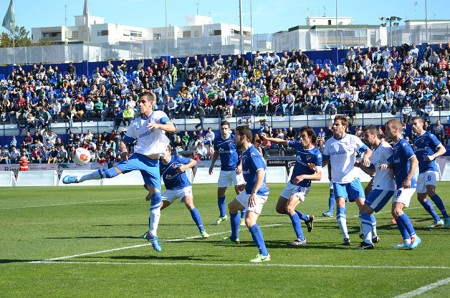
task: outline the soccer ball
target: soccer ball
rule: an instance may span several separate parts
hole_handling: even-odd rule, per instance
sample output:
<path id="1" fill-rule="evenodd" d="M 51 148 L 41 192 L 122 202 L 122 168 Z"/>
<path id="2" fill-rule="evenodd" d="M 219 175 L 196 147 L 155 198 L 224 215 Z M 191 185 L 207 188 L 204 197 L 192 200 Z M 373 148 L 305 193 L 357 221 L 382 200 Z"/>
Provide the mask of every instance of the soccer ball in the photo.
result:
<path id="1" fill-rule="evenodd" d="M 81 166 L 85 165 L 89 163 L 91 158 L 91 155 L 89 151 L 81 147 L 76 149 L 75 154 L 73 158 L 74 163 L 80 166 Z"/>

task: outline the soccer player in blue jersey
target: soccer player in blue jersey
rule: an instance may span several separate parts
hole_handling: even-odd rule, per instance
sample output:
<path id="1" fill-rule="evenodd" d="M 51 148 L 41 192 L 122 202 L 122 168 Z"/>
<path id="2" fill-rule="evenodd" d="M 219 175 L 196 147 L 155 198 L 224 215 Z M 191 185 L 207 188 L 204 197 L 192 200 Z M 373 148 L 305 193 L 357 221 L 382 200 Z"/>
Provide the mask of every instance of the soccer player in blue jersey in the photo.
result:
<path id="1" fill-rule="evenodd" d="M 365 197 L 363 189 L 355 167 L 356 157 L 357 152 L 364 153 L 363 161 L 363 165 L 370 166 L 370 158 L 372 151 L 357 136 L 353 135 L 347 134 L 348 124 L 348 119 L 344 116 L 339 115 L 335 117 L 333 125 L 333 136 L 326 141 L 323 153 L 323 165 L 331 163 L 331 180 L 333 183 L 334 194 L 336 199 L 336 218 L 344 239 L 342 244 L 347 246 L 350 245 L 350 238 L 348 232 L 346 216 L 346 197 L 351 202 L 355 202 L 360 210 L 364 203 Z"/>
<path id="2" fill-rule="evenodd" d="M 372 147 L 373 152 L 370 158 L 371 163 L 369 168 L 358 162 L 354 165 L 360 168 L 366 173 L 370 175 L 376 174 L 371 182 L 372 187 L 360 211 L 363 237 L 363 240 L 357 249 L 363 250 L 368 249 L 374 249 L 373 243 L 379 243 L 379 238 L 376 234 L 376 222 L 373 213 L 379 211 L 389 202 L 393 195 L 395 190 L 395 183 L 393 179 L 393 164 L 389 161 L 393 155 L 393 149 L 386 141 L 382 141 L 379 136 L 379 129 L 372 125 L 370 125 L 364 128 L 364 139 L 365 143 Z"/>
<path id="3" fill-rule="evenodd" d="M 235 199 L 228 204 L 229 214 L 230 212 L 231 236 L 223 239 L 224 243 L 239 244 L 239 222 L 238 211 L 247 209 L 245 223 L 251 234 L 254 242 L 260 251 L 256 258 L 250 260 L 250 262 L 264 262 L 272 260 L 267 250 L 261 230 L 256 222 L 269 195 L 269 189 L 266 183 L 266 164 L 262 156 L 252 144 L 252 133 L 249 127 L 245 126 L 241 126 L 236 129 L 235 141 L 238 148 L 243 151 L 242 158 L 242 166 L 243 176 L 246 182 L 244 191 L 237 195 Z"/>
<path id="4" fill-rule="evenodd" d="M 399 230 L 402 236 L 403 240 L 400 244 L 393 246 L 398 249 L 408 248 L 406 249 L 415 249 L 420 245 L 421 240 L 416 234 L 416 232 L 408 216 L 404 212 L 404 208 L 409 206 L 411 198 L 414 194 L 417 183 L 415 173 L 418 163 L 417 159 L 410 144 L 403 138 L 402 131 L 402 123 L 397 119 L 392 119 L 385 123 L 386 138 L 393 142 L 393 157 L 387 161 L 394 163 L 395 180 L 396 184 L 396 190 L 394 194 L 392 209 L 392 214 L 396 221 Z"/>
<path id="5" fill-rule="evenodd" d="M 150 92 L 143 92 L 139 98 L 139 108 L 141 116 L 133 120 L 128 128 L 127 132 L 120 143 L 122 161 L 109 169 L 100 169 L 80 177 L 72 176 L 67 176 L 63 177 L 63 183 L 67 184 L 78 183 L 89 180 L 107 178 L 112 178 L 122 173 L 127 173 L 134 170 L 139 170 L 143 177 L 145 183 L 145 187 L 148 191 L 147 199 L 151 201 L 150 207 L 149 226 L 149 231 L 145 238 L 151 243 L 153 248 L 158 252 L 162 250 L 157 237 L 157 228 L 159 223 L 161 203 L 162 198 L 161 193 L 161 185 L 159 169 L 159 158 L 165 155 L 167 146 L 170 142 L 165 133 L 167 132 L 172 133 L 176 131 L 176 128 L 165 113 L 161 111 L 154 111 L 153 107 L 156 101 L 156 97 L 154 93 Z M 132 144 L 136 141 L 134 152 L 130 157 L 127 148 L 127 144 Z"/>
<path id="6" fill-rule="evenodd" d="M 261 138 L 296 149 L 296 160 L 290 180 L 280 195 L 279 199 L 276 206 L 276 211 L 281 214 L 287 214 L 290 218 L 297 237 L 290 245 L 295 246 L 301 246 L 306 244 L 306 240 L 303 233 L 300 220 L 304 221 L 308 228 L 308 232 L 312 231 L 313 227 L 314 215 L 305 215 L 296 210 L 297 205 L 301 202 L 305 200 L 306 196 L 310 189 L 312 180 L 320 180 L 322 176 L 322 156 L 319 150 L 315 145 L 318 140 L 314 131 L 311 127 L 306 126 L 299 129 L 300 141 L 290 141 L 278 138 L 271 138 L 262 133 Z"/>
<path id="7" fill-rule="evenodd" d="M 238 186 L 244 183 L 242 175 L 242 169 L 239 156 L 234 139 L 234 135 L 232 134 L 229 122 L 225 120 L 223 120 L 220 125 L 220 135 L 214 139 L 214 150 L 209 171 L 210 176 L 213 172 L 215 163 L 220 155 L 221 169 L 218 181 L 218 189 L 217 194 L 218 198 L 219 218 L 213 222 L 214 225 L 218 225 L 223 221 L 227 219 L 226 210 L 226 198 L 225 194 L 228 186 L 234 185 L 235 187 L 236 195 L 240 193 Z M 245 214 L 244 211 L 242 217 Z"/>
<path id="8" fill-rule="evenodd" d="M 185 204 L 190 213 L 193 220 L 197 226 L 203 239 L 209 237 L 203 225 L 200 213 L 194 205 L 192 190 L 192 187 L 189 179 L 186 174 L 186 170 L 195 166 L 197 162 L 195 160 L 176 155 L 171 155 L 171 145 L 167 146 L 166 155 L 162 157 L 159 166 L 161 175 L 163 179 L 166 190 L 162 196 L 162 202 L 161 211 L 171 205 L 171 203 L 178 199 Z"/>
<path id="9" fill-rule="evenodd" d="M 412 129 L 416 136 L 414 140 L 414 150 L 419 163 L 419 174 L 417 184 L 417 198 L 420 203 L 433 218 L 434 222 L 427 228 L 433 228 L 439 226 L 443 226 L 446 228 L 450 228 L 450 219 L 442 200 L 436 192 L 436 185 L 439 175 L 439 174 L 436 162 L 436 158 L 445 154 L 447 150 L 434 134 L 431 133 L 424 130 L 424 120 L 417 116 L 412 119 L 413 122 Z M 427 194 L 442 213 L 444 220 L 441 219 L 434 209 L 433 206 L 429 200 L 427 200 Z"/>

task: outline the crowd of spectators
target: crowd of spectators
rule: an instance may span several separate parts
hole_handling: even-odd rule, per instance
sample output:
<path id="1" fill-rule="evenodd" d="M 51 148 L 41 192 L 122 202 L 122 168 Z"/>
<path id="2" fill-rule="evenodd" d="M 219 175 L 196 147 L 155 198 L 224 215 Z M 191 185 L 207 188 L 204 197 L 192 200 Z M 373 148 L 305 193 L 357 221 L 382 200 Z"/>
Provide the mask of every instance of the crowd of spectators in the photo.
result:
<path id="1" fill-rule="evenodd" d="M 1 147 L 0 160 L 0 164 L 19 164 L 20 156 L 26 156 L 31 164 L 54 163 L 72 163 L 75 149 L 81 147 L 90 151 L 92 162 L 106 163 L 110 167 L 116 162 L 120 161 L 120 157 L 119 153 L 120 149 L 119 143 L 121 139 L 126 131 L 124 130 L 120 133 L 114 129 L 111 133 L 104 132 L 101 134 L 96 134 L 88 130 L 86 134 L 76 134 L 70 133 L 64 142 L 54 131 L 44 130 L 36 130 L 34 134 L 30 132 L 26 132 L 20 144 L 16 137 L 12 136 L 10 142 Z"/>
<path id="2" fill-rule="evenodd" d="M 117 129 L 121 124 L 125 125 L 139 113 L 136 101 L 139 93 L 144 90 L 152 90 L 157 97 L 158 108 L 164 110 L 173 118 L 220 115 L 224 117 L 240 114 L 283 115 L 348 113 L 353 119 L 357 112 L 399 112 L 408 103 L 413 111 L 421 115 L 434 109 L 445 107 L 450 99 L 449 89 L 450 67 L 449 43 L 445 48 L 441 43 L 433 50 L 429 44 L 423 51 L 414 44 L 409 46 L 360 49 L 350 48 L 342 60 L 334 64 L 328 59 L 312 61 L 302 50 L 279 53 L 274 52 L 263 55 L 257 51 L 251 61 L 240 55 L 223 57 L 186 57 L 183 61 L 176 59 L 170 68 L 163 57 L 159 63 L 153 60 L 145 64 L 143 60 L 134 68 L 130 68 L 125 60 L 115 67 L 110 60 L 102 67 L 97 67 L 89 77 L 78 74 L 74 64 L 69 64 L 67 71 L 61 72 L 57 66 L 34 65 L 28 73 L 18 65 L 0 84 L 1 96 L 0 123 L 17 122 L 22 130 L 50 127 L 52 122 L 68 122 L 70 127 L 74 120 L 98 120 L 115 119 Z M 184 83 L 176 90 L 172 90 L 179 78 Z"/>
<path id="3" fill-rule="evenodd" d="M 447 108 L 450 97 L 450 43 L 445 46 L 440 44 L 433 49 L 428 44 L 422 51 L 415 44 L 371 49 L 350 48 L 338 64 L 328 59 L 312 61 L 302 50 L 280 53 L 257 53 L 249 60 L 240 55 L 223 57 L 188 57 L 175 60 L 170 67 L 163 57 L 159 63 L 153 60 L 149 62 L 140 61 L 135 68 L 128 67 L 126 60 L 115 66 L 110 61 L 95 69 L 90 76 L 80 75 L 72 63 L 63 73 L 57 66 L 34 65 L 28 73 L 19 65 L 0 82 L 1 99 L 0 112 L 0 124 L 17 123 L 20 135 L 36 133 L 32 144 L 14 146 L 16 150 L 26 149 L 31 162 L 57 162 L 70 161 L 72 148 L 80 145 L 89 148 L 96 148 L 93 160 L 112 159 L 107 153 L 109 149 L 115 154 L 119 127 L 128 125 L 139 113 L 137 102 L 139 92 L 149 90 L 157 96 L 157 108 L 163 110 L 172 118 L 196 118 L 201 121 L 196 127 L 199 131 L 187 133 L 191 140 L 186 144 L 186 134 L 171 135 L 176 149 L 194 146 L 200 158 L 207 159 L 210 155 L 210 145 L 203 135 L 203 118 L 208 117 L 226 117 L 249 114 L 255 115 L 346 114 L 352 125 L 358 112 L 400 112 L 406 125 L 415 113 L 429 121 L 434 110 Z M 115 131 L 102 135 L 90 137 L 70 134 L 73 121 L 86 121 L 114 120 Z M 63 144 L 53 137 L 51 127 L 54 122 L 66 122 L 70 143 Z M 17 153 L 8 145 L 0 154 L 12 156 L 9 162 L 15 162 Z M 39 157 L 32 158 L 36 147 L 40 153 Z M 180 88 L 174 89 L 178 80 L 182 82 Z M 273 135 L 277 137 L 281 134 L 277 130 Z M 205 155 L 202 143 L 207 149 Z"/>
<path id="4" fill-rule="evenodd" d="M 413 112 L 422 116 L 430 116 L 434 110 L 448 108 L 450 81 L 449 44 L 444 48 L 441 43 L 434 51 L 429 44 L 422 52 L 415 44 L 398 47 L 370 48 L 365 50 L 350 48 L 340 63 L 336 66 L 328 59 L 311 61 L 307 55 L 301 51 L 284 52 L 280 56 L 276 52 L 263 54 L 257 52 L 252 61 L 247 60 L 239 55 L 223 59 L 220 55 L 209 63 L 205 58 L 201 61 L 187 57 L 184 63 L 178 61 L 176 65 L 185 80 L 176 96 L 168 100 L 169 104 L 168 113 L 173 117 L 195 116 L 196 107 L 200 106 L 207 116 L 219 115 L 223 117 L 247 114 L 272 115 L 329 114 L 333 116 L 337 114 L 346 114 L 353 123 L 357 113 L 388 112 L 395 114 L 408 104 Z"/>

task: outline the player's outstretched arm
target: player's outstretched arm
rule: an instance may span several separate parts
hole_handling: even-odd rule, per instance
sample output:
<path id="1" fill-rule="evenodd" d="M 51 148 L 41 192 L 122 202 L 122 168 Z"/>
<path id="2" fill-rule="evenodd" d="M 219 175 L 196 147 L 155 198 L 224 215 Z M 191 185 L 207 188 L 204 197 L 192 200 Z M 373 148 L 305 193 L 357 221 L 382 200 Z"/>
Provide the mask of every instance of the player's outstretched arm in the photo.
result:
<path id="1" fill-rule="evenodd" d="M 198 162 L 193 159 L 191 159 L 189 163 L 183 165 L 179 168 L 180 172 L 184 172 L 189 168 L 193 168 L 197 163 Z"/>
<path id="2" fill-rule="evenodd" d="M 261 133 L 260 136 L 263 140 L 265 140 L 279 144 L 286 145 L 287 145 L 288 141 L 283 139 L 278 138 L 274 138 L 268 137 L 267 136 L 265 133 Z"/>

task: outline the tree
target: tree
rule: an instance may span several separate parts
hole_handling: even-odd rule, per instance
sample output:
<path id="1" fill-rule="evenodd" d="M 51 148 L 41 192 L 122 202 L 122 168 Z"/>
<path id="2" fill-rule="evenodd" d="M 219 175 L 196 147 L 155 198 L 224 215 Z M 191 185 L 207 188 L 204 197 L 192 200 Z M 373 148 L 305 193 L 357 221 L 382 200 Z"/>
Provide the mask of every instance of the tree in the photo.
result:
<path id="1" fill-rule="evenodd" d="M 15 30 L 14 38 L 15 36 L 15 47 L 23 47 L 30 46 L 32 45 L 32 41 L 28 34 L 31 33 L 24 28 L 26 27 L 20 27 L 16 26 L 14 32 Z M 7 47 L 12 47 L 13 43 L 12 34 L 10 33 L 3 32 L 0 37 L 0 47 L 4 48 Z"/>

